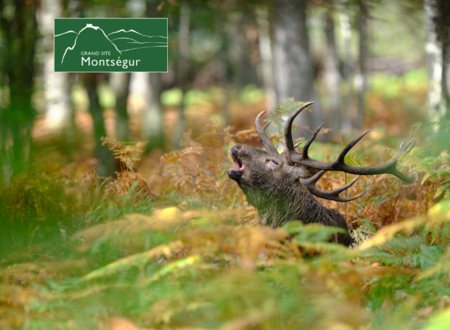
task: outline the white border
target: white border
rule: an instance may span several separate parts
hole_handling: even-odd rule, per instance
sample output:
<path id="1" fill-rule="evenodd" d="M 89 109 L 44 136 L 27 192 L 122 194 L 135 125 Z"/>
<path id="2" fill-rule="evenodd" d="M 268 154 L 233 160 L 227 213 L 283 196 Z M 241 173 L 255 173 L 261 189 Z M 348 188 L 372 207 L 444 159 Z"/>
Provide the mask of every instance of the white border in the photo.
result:
<path id="1" fill-rule="evenodd" d="M 123 72 L 125 73 L 128 72 L 130 73 L 135 72 L 162 73 L 168 73 L 169 64 L 168 61 L 169 38 L 168 27 L 168 18 L 163 18 L 141 17 L 122 17 L 118 18 L 108 17 L 54 17 L 53 36 L 53 45 L 54 65 L 54 69 L 53 67 L 55 73 L 104 73 Z M 166 20 L 167 44 L 167 50 L 166 54 L 167 60 L 167 71 L 56 71 L 55 40 L 55 23 L 56 19 L 149 19 L 156 20 L 154 19 L 160 20 L 158 19 Z"/>

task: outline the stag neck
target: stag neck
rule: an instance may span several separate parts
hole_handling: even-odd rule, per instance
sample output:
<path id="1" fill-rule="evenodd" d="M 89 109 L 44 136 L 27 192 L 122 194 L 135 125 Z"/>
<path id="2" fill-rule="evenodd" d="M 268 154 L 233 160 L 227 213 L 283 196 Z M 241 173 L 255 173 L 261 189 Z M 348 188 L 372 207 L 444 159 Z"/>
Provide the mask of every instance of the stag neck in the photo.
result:
<path id="1" fill-rule="evenodd" d="M 275 186 L 270 188 L 242 187 L 249 203 L 257 209 L 261 219 L 261 224 L 270 226 L 276 228 L 294 220 L 299 220 L 305 224 L 312 223 L 321 223 L 330 226 L 340 227 L 346 229 L 345 221 L 336 220 L 336 215 L 330 213 L 331 211 L 319 203 L 307 188 L 298 180 L 293 183 Z"/>

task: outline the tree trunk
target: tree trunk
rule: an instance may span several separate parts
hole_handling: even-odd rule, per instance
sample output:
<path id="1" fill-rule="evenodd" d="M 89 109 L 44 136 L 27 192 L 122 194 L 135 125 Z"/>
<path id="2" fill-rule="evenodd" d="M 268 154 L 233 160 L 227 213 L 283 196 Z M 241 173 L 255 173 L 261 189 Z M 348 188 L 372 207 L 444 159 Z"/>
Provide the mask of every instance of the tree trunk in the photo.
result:
<path id="1" fill-rule="evenodd" d="M 182 3 L 180 10 L 179 44 L 179 71 L 180 85 L 182 93 L 182 96 L 179 109 L 179 117 L 177 129 L 176 129 L 174 142 L 177 149 L 180 148 L 181 136 L 185 128 L 185 95 L 187 88 L 187 82 L 189 50 L 189 32 L 190 10 L 189 6 L 185 3 Z"/>
<path id="2" fill-rule="evenodd" d="M 69 92 L 70 88 L 68 82 L 68 73 L 60 72 L 54 72 L 53 39 L 54 17 L 60 17 L 62 13 L 62 8 L 59 0 L 41 0 L 42 4 L 39 13 L 40 30 L 43 37 L 42 41 L 45 49 L 44 68 L 43 75 L 45 95 L 47 99 L 45 113 L 47 126 L 50 131 L 56 133 L 68 129 L 71 124 L 72 114 Z"/>
<path id="3" fill-rule="evenodd" d="M 447 45 L 443 45 L 442 61 L 443 61 L 442 77 L 441 78 L 442 82 L 443 100 L 443 105 L 445 108 L 445 113 L 444 117 L 447 119 L 450 119 L 450 95 L 448 79 L 449 79 L 449 72 L 450 50 L 450 39 L 448 35 L 447 36 Z"/>
<path id="4" fill-rule="evenodd" d="M 107 137 L 103 114 L 103 110 L 100 104 L 98 89 L 99 82 L 106 77 L 104 73 L 77 73 L 83 83 L 87 93 L 89 102 L 89 111 L 93 121 L 93 125 L 95 145 L 95 151 L 94 153 L 97 160 L 97 174 L 102 177 L 113 176 L 115 168 L 113 165 L 113 157 L 110 150 L 105 146 L 102 145 L 101 137 Z M 82 1 L 79 2 L 74 2 L 73 10 L 71 12 L 72 17 L 75 16 L 84 17 L 88 16 L 89 3 Z M 66 3 L 63 8 L 69 7 Z"/>
<path id="5" fill-rule="evenodd" d="M 367 0 L 359 0 L 359 18 L 358 22 L 359 32 L 359 45 L 358 74 L 356 78 L 357 87 L 358 103 L 358 108 L 355 126 L 359 131 L 363 125 L 364 104 L 366 89 L 367 91 L 368 79 L 367 61 L 368 55 L 368 32 L 367 25 L 368 11 L 368 7 Z"/>
<path id="6" fill-rule="evenodd" d="M 325 19 L 326 23 L 325 30 L 327 45 L 324 63 L 325 79 L 325 84 L 327 89 L 328 99 L 332 120 L 332 127 L 334 135 L 339 135 L 339 131 L 341 127 L 341 94 L 340 90 L 341 76 L 339 69 L 339 61 L 336 47 L 334 21 L 333 11 L 331 9 L 327 11 Z"/>
<path id="7" fill-rule="evenodd" d="M 220 59 L 221 61 L 221 68 L 220 75 L 221 85 L 223 93 L 222 110 L 222 114 L 224 118 L 225 127 L 231 126 L 231 121 L 229 107 L 229 102 L 230 96 L 228 76 L 229 71 L 227 53 L 225 49 L 220 53 L 222 54 Z"/>
<path id="8" fill-rule="evenodd" d="M 259 82 L 255 66 L 251 64 L 249 43 L 246 37 L 246 25 L 251 24 L 249 14 L 245 12 L 233 12 L 228 15 L 225 25 L 224 33 L 227 33 L 226 42 L 226 55 L 229 61 L 229 69 L 231 69 L 233 86 L 236 90 L 242 89 L 247 85 L 252 84 L 258 86 Z"/>
<path id="9" fill-rule="evenodd" d="M 443 118 L 450 119 L 450 96 L 448 86 L 448 62 L 450 59 L 450 21 L 449 17 L 450 13 L 450 2 L 447 0 L 437 0 L 438 12 L 438 18 L 436 23 L 437 27 L 438 34 L 438 38 L 441 44 L 442 69 L 441 80 L 442 100 L 443 114 Z"/>
<path id="10" fill-rule="evenodd" d="M 142 118 L 142 124 L 141 135 L 143 141 L 150 141 L 146 146 L 146 150 L 149 151 L 155 149 L 164 147 L 163 117 L 161 101 L 162 85 L 161 74 L 157 73 L 142 73 L 145 75 L 147 90 L 145 94 L 146 106 Z"/>
<path id="11" fill-rule="evenodd" d="M 9 93 L 9 103 L 4 105 L 4 109 L 0 109 L 0 128 L 2 132 L 2 166 L 0 175 L 6 183 L 9 182 L 10 176 L 27 170 L 30 163 L 31 139 L 31 130 L 35 113 L 32 104 L 32 98 L 34 83 L 34 76 L 35 70 L 34 65 L 37 30 L 36 11 L 39 5 L 38 1 L 29 2 L 24 0 L 18 0 L 8 4 L 15 14 L 11 17 L 4 14 L 5 3 L 0 0 L 0 28 L 2 32 L 2 64 L 1 71 L 8 81 Z"/>
<path id="12" fill-rule="evenodd" d="M 103 112 L 99 100 L 98 90 L 99 74 L 93 73 L 87 73 L 82 75 L 89 101 L 89 110 L 93 120 L 95 145 L 96 145 L 95 154 L 98 161 L 97 170 L 98 175 L 104 177 L 112 175 L 113 165 L 112 157 L 110 151 L 106 146 L 102 146 L 101 138 L 107 136 L 103 117 Z"/>
<path id="13" fill-rule="evenodd" d="M 442 61 L 441 88 L 442 92 L 442 106 L 444 111 L 443 116 L 446 120 L 450 120 L 450 94 L 448 83 L 448 72 L 450 56 L 450 17 L 449 19 L 450 11 L 450 2 L 447 0 L 438 0 L 438 14 L 439 12 L 438 34 L 441 44 L 442 55 L 441 53 Z"/>
<path id="14" fill-rule="evenodd" d="M 230 98 L 231 94 L 230 87 L 230 83 L 229 79 L 231 74 L 230 61 L 232 61 L 229 56 L 230 40 L 231 37 L 229 28 L 230 22 L 226 19 L 221 29 L 222 46 L 219 52 L 220 68 L 220 81 L 222 89 L 223 96 L 222 103 L 222 113 L 225 123 L 225 127 L 231 126 L 231 118 L 229 108 Z"/>
<path id="15" fill-rule="evenodd" d="M 267 8 L 257 8 L 256 12 L 258 25 L 258 31 L 259 45 L 261 60 L 261 68 L 262 78 L 264 86 L 266 99 L 266 106 L 268 111 L 273 111 L 278 103 L 279 103 L 276 96 L 274 76 L 273 63 L 273 55 L 271 41 L 269 31 L 270 31 L 270 27 L 268 18 L 269 16 Z"/>
<path id="16" fill-rule="evenodd" d="M 345 81 L 346 91 L 343 104 L 344 114 L 342 117 L 341 125 L 345 136 L 353 128 L 352 122 L 351 107 L 352 109 L 352 68 L 351 63 L 352 59 L 351 52 L 351 35 L 352 31 L 351 28 L 348 4 L 348 0 L 344 0 L 343 4 L 346 8 L 340 16 L 341 20 L 341 34 L 343 35 L 344 43 L 344 47 L 343 74 Z"/>
<path id="17" fill-rule="evenodd" d="M 303 127 L 309 127 L 309 130 L 301 129 L 296 130 L 295 136 L 304 136 L 309 137 L 314 129 L 322 123 L 324 117 L 318 104 L 317 94 L 314 85 L 314 77 L 312 60 L 309 49 L 309 41 L 306 20 L 306 0 L 275 0 L 275 13 L 276 17 L 275 28 L 275 77 L 279 102 L 283 104 L 289 97 L 294 97 L 296 101 L 303 101 L 314 100 L 317 102 L 311 107 L 312 113 L 305 111 L 299 115 L 299 120 L 296 122 Z"/>
<path id="18" fill-rule="evenodd" d="M 161 102 L 162 84 L 160 73 L 137 72 L 131 74 L 129 91 L 130 95 L 137 96 L 145 100 L 145 107 L 143 110 L 141 120 L 141 133 L 140 137 L 141 141 L 148 141 L 145 151 L 149 152 L 154 149 L 164 148 L 163 114 Z M 133 16 L 141 16 L 142 12 L 140 8 L 146 8 L 145 13 L 147 17 L 158 17 L 158 7 L 159 3 L 149 0 L 136 0 L 133 12 Z"/>
<path id="19" fill-rule="evenodd" d="M 425 0 L 424 5 L 427 29 L 427 42 L 426 46 L 427 60 L 427 65 L 429 80 L 429 88 L 427 98 L 429 119 L 432 121 L 439 121 L 449 116 L 448 104 L 450 103 L 446 77 L 447 67 L 447 61 L 449 42 L 449 24 L 446 20 L 450 7 L 446 0 Z"/>
<path id="20" fill-rule="evenodd" d="M 128 110 L 127 106 L 130 86 L 131 74 L 127 72 L 120 72 L 116 73 L 110 73 L 110 83 L 115 93 L 116 97 L 116 103 L 115 107 L 116 113 L 116 120 L 115 124 L 116 132 L 116 141 L 130 141 L 129 130 L 129 121 Z"/>

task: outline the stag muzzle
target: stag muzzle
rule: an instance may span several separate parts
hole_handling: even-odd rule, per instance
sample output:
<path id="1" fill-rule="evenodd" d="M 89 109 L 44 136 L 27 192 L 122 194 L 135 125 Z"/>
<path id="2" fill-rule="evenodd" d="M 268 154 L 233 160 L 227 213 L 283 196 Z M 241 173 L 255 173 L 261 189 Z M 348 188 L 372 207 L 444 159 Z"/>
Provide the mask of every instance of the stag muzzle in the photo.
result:
<path id="1" fill-rule="evenodd" d="M 231 148 L 231 156 L 236 165 L 236 168 L 229 168 L 228 170 L 228 174 L 230 178 L 236 181 L 239 181 L 241 179 L 245 166 L 242 161 L 240 157 L 240 153 L 242 150 L 242 146 L 238 145 L 236 145 Z"/>

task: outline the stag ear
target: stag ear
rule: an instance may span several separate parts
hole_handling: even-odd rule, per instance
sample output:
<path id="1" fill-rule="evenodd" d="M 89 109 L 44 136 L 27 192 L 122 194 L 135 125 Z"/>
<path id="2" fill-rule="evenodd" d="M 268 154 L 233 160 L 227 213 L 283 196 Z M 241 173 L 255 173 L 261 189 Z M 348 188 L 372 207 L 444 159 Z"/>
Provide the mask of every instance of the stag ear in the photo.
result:
<path id="1" fill-rule="evenodd" d="M 299 178 L 304 179 L 310 178 L 320 171 L 319 170 L 314 168 L 309 167 L 300 165 L 301 166 L 297 165 L 291 166 L 286 164 L 289 172 L 291 173 L 293 178 L 294 178 L 294 181 L 298 180 Z"/>

